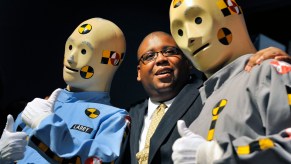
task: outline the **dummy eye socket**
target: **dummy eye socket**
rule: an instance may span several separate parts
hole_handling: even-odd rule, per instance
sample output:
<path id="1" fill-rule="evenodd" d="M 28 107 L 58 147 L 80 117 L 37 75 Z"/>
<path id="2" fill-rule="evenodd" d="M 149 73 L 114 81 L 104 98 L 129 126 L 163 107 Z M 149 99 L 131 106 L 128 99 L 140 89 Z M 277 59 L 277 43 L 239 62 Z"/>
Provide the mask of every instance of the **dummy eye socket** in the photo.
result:
<path id="1" fill-rule="evenodd" d="M 195 20 L 196 25 L 197 24 L 201 24 L 202 22 L 202 18 L 200 17 L 196 17 Z"/>
<path id="2" fill-rule="evenodd" d="M 183 30 L 179 29 L 178 31 L 178 35 L 181 36 L 183 36 Z"/>
<path id="3" fill-rule="evenodd" d="M 84 49 L 82 49 L 81 52 L 83 55 L 86 54 L 86 50 Z"/>
<path id="4" fill-rule="evenodd" d="M 69 50 L 72 50 L 72 45 L 69 45 Z"/>

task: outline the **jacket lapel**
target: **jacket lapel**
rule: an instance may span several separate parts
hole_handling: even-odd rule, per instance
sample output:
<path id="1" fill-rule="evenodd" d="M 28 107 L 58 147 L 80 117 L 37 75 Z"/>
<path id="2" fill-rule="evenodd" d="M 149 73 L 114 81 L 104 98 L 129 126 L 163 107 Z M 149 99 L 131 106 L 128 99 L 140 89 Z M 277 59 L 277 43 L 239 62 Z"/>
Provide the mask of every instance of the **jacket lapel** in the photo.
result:
<path id="1" fill-rule="evenodd" d="M 139 141 L 143 124 L 144 120 L 144 115 L 146 114 L 148 106 L 148 100 L 146 100 L 142 103 L 137 105 L 133 108 L 131 109 L 130 114 L 131 116 L 132 114 L 131 129 L 136 129 L 130 132 L 135 132 L 130 134 L 130 144 L 131 154 L 132 154 L 131 158 L 134 158 L 136 162 L 135 154 L 138 152 L 139 152 Z"/>
<path id="2" fill-rule="evenodd" d="M 174 101 L 162 119 L 156 130 L 157 131 L 153 134 L 150 146 L 150 150 L 149 163 L 151 163 L 151 161 L 159 148 L 165 139 L 169 134 L 173 128 L 175 128 L 177 122 L 188 110 L 195 99 L 199 96 L 199 92 L 197 88 L 202 85 L 200 85 L 196 83 L 194 84 L 189 84 L 185 86 L 182 90 L 176 97 Z"/>

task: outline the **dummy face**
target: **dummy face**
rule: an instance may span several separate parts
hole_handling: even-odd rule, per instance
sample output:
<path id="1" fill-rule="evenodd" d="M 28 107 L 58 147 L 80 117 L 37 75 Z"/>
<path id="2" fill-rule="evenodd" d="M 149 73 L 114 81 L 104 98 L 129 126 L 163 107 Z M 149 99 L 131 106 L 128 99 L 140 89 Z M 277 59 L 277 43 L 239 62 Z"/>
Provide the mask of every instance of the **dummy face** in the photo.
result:
<path id="1" fill-rule="evenodd" d="M 160 51 L 165 50 L 163 51 L 175 52 L 177 46 L 175 42 L 171 36 L 165 33 L 161 32 L 154 32 L 146 37 L 142 42 L 138 50 L 138 60 L 147 53 L 152 52 L 159 52 L 157 58 L 152 60 L 145 63 L 139 60 L 138 71 L 138 75 L 137 80 L 142 82 L 145 89 L 153 101 L 165 101 L 171 99 L 178 94 L 181 88 L 182 88 L 189 78 L 190 62 L 183 56 L 181 51 L 178 51 L 172 55 L 167 57 L 163 56 Z"/>
<path id="2" fill-rule="evenodd" d="M 112 78 L 116 70 L 120 64 L 123 58 L 123 54 L 125 50 L 125 42 L 123 34 L 117 26 L 111 22 L 100 18 L 94 18 L 84 22 L 80 24 L 67 40 L 65 48 L 64 62 L 63 75 L 64 79 L 68 85 L 67 89 L 74 91 L 109 91 L 110 86 Z"/>
<path id="3" fill-rule="evenodd" d="M 178 45 L 185 54 L 193 63 L 196 68 L 202 72 L 211 74 L 221 67 L 231 58 L 230 48 L 229 46 L 233 40 L 232 32 L 231 30 L 232 26 L 240 26 L 235 24 L 235 22 L 231 22 L 231 15 L 236 15 L 241 14 L 241 11 L 234 0 L 173 0 L 170 9 L 170 22 L 171 32 Z"/>

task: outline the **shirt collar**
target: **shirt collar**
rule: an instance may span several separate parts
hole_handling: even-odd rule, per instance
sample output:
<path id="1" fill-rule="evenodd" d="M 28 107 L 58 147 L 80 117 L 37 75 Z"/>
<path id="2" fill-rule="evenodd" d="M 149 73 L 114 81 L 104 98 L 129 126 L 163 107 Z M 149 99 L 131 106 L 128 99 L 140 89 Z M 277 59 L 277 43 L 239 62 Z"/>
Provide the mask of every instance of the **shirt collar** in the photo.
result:
<path id="1" fill-rule="evenodd" d="M 234 77 L 241 72 L 244 71 L 244 68 L 247 62 L 251 55 L 252 54 L 249 54 L 241 56 L 240 57 L 221 69 L 214 74 L 210 77 L 204 82 L 204 86 L 199 89 L 203 104 L 204 102 L 205 104 L 206 99 L 215 91 L 219 89 L 220 87 L 224 85 Z"/>
<path id="2" fill-rule="evenodd" d="M 155 110 L 160 104 L 160 102 L 156 102 L 152 101 L 149 97 L 148 106 L 148 111 L 147 115 L 150 117 L 152 117 L 153 114 Z M 175 97 L 167 101 L 163 102 L 164 103 L 165 103 L 167 107 L 165 111 L 166 112 L 168 110 L 175 98 Z"/>
<path id="3" fill-rule="evenodd" d="M 58 101 L 66 103 L 70 103 L 77 102 L 82 103 L 80 102 L 93 103 L 98 103 L 110 105 L 110 97 L 109 92 L 98 92 L 94 91 L 82 92 L 71 92 L 65 89 L 63 89 L 60 93 L 57 99 Z"/>

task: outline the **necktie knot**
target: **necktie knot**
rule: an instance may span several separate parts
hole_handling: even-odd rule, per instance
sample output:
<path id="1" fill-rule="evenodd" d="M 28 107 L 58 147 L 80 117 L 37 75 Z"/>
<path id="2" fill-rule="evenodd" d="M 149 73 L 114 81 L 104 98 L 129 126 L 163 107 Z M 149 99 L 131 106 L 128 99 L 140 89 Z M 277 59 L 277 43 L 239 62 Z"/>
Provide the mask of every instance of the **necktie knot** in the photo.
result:
<path id="1" fill-rule="evenodd" d="M 167 108 L 166 104 L 162 103 L 157 107 L 156 111 L 157 109 L 156 113 L 158 114 L 164 114 L 165 109 Z M 161 113 L 161 112 L 162 112 L 163 113 Z"/>

